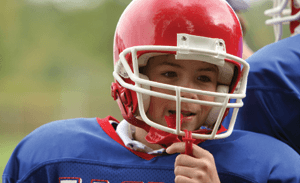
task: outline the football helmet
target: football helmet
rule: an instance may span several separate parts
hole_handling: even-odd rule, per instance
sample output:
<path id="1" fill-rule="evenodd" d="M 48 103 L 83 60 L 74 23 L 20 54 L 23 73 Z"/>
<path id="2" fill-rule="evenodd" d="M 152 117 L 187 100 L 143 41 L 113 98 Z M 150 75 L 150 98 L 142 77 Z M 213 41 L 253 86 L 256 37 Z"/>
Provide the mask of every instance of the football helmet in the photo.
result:
<path id="1" fill-rule="evenodd" d="M 125 120 L 134 125 L 144 129 L 149 132 L 150 128 L 155 128 L 173 134 L 180 136 L 186 135 L 180 128 L 181 104 L 184 102 L 213 106 L 207 118 L 206 123 L 211 127 L 211 132 L 206 134 L 192 133 L 192 138 L 203 139 L 215 139 L 224 138 L 230 135 L 233 129 L 238 109 L 243 106 L 242 100 L 245 96 L 247 78 L 249 70 L 249 65 L 242 59 L 242 54 L 243 40 L 241 27 L 238 19 L 235 13 L 225 0 L 215 0 L 211 1 L 195 0 L 133 0 L 124 11 L 120 18 L 115 31 L 113 52 L 114 60 L 114 68 L 113 75 L 115 80 L 112 84 L 111 90 L 113 98 L 117 101 L 122 114 Z M 216 92 L 212 92 L 177 86 L 150 81 L 146 76 L 140 73 L 140 68 L 146 65 L 149 58 L 164 54 L 174 54 L 176 59 L 189 60 L 197 60 L 206 62 L 217 65 L 218 69 L 218 84 Z M 146 114 L 149 106 L 150 96 L 158 97 L 176 101 L 176 127 L 172 128 L 157 124 L 156 122 L 149 119 Z M 211 102 L 198 100 L 182 97 L 182 92 L 203 95 L 215 96 L 215 101 Z M 221 123 L 228 112 L 229 107 L 234 110 L 228 130 L 222 133 L 218 133 Z M 155 87 L 171 90 L 177 95 L 170 95 L 151 91 L 151 87 Z M 232 99 L 236 99 L 234 103 L 228 102 Z"/>
<path id="2" fill-rule="evenodd" d="M 281 39 L 282 35 L 282 25 L 288 23 L 290 23 L 290 30 L 292 35 L 300 33 L 300 0 L 273 0 L 273 8 L 269 9 L 264 12 L 265 15 L 273 18 L 266 20 L 266 25 L 273 25 L 275 37 L 275 42 L 276 42 Z"/>

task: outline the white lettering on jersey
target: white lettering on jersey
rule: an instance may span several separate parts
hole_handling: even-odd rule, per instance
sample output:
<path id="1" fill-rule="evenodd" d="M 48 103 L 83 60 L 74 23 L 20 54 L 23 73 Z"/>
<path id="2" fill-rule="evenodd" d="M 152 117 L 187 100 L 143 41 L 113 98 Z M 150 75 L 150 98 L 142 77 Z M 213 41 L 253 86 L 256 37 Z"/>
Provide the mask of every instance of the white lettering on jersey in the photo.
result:
<path id="1" fill-rule="evenodd" d="M 82 179 L 77 177 L 60 177 L 59 179 L 59 183 L 82 183 Z"/>

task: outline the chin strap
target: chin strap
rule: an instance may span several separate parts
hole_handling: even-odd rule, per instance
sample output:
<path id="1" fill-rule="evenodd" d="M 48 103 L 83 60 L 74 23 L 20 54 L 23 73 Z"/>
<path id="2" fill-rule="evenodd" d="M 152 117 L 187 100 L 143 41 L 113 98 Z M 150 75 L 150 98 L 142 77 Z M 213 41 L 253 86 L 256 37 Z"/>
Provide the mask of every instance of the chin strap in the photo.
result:
<path id="1" fill-rule="evenodd" d="M 158 129 L 153 127 L 150 127 L 150 129 L 148 133 L 145 138 L 149 143 L 158 144 L 165 148 L 169 147 L 171 145 L 176 142 L 181 142 L 178 135 L 172 134 Z M 169 128 L 171 128 L 175 129 L 176 127 L 176 116 L 177 115 L 173 114 L 169 116 L 165 116 L 165 119 Z M 182 122 L 183 115 L 181 113 L 181 118 L 180 122 Z"/>
<path id="2" fill-rule="evenodd" d="M 185 153 L 183 154 L 186 154 L 190 156 L 193 156 L 193 150 L 192 145 L 195 141 L 197 139 L 193 139 L 192 136 L 192 131 L 184 130 L 185 134 L 185 137 L 182 138 L 182 141 L 185 142 Z"/>
<path id="3" fill-rule="evenodd" d="M 211 133 L 211 130 L 203 129 L 192 131 L 184 130 L 185 133 L 185 137 L 173 134 L 154 128 L 155 127 L 150 127 L 150 129 L 146 137 L 145 138 L 149 143 L 158 144 L 165 148 L 166 148 L 173 144 L 173 143 L 180 142 L 184 142 L 186 143 L 185 147 L 185 154 L 192 156 L 193 156 L 192 149 L 192 144 L 198 144 L 205 141 L 206 140 L 200 139 L 193 139 L 192 137 L 192 133 L 205 134 Z M 165 119 L 167 123 L 167 126 L 174 129 L 176 128 L 176 116 L 177 115 L 173 114 L 169 116 L 165 116 Z M 181 123 L 183 117 L 181 113 Z"/>

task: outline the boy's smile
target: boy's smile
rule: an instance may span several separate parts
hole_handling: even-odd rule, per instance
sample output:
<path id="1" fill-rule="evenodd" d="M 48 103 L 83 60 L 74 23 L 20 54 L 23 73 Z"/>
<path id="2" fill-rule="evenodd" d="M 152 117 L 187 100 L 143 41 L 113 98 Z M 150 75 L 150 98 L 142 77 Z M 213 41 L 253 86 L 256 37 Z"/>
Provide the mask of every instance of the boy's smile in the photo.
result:
<path id="1" fill-rule="evenodd" d="M 148 76 L 150 80 L 162 83 L 200 90 L 211 91 L 216 91 L 218 75 L 218 69 L 215 65 L 200 61 L 190 60 L 176 60 L 174 55 L 163 55 L 150 58 L 147 65 L 144 69 L 144 74 Z M 187 130 L 191 131 L 199 129 L 204 123 L 212 106 L 206 106 L 193 103 L 181 103 L 182 125 L 180 130 Z M 164 117 L 176 114 L 176 102 L 171 100 L 151 96 L 149 109 L 146 114 L 150 120 L 162 125 L 167 126 L 166 122 Z M 181 92 L 181 97 L 198 100 L 214 101 L 214 97 L 189 93 Z M 155 87 L 151 87 L 151 90 L 162 93 L 173 95 L 175 95 L 175 91 Z"/>

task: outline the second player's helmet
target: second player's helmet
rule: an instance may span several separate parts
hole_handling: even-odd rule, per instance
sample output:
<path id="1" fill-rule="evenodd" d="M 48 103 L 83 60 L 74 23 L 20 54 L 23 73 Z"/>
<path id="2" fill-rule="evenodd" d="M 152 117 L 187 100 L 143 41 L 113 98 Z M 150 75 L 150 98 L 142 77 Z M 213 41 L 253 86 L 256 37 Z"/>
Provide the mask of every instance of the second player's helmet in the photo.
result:
<path id="1" fill-rule="evenodd" d="M 129 122 L 134 125 L 149 131 L 151 127 L 167 132 L 178 135 L 184 135 L 183 131 L 179 129 L 181 105 L 182 102 L 196 103 L 200 105 L 206 105 L 213 106 L 206 120 L 206 124 L 212 127 L 211 133 L 207 134 L 192 133 L 192 137 L 200 139 L 207 139 L 224 138 L 231 134 L 239 107 L 243 106 L 242 100 L 245 96 L 246 85 L 249 68 L 248 64 L 242 59 L 242 52 L 243 40 L 241 27 L 238 19 L 235 13 L 225 0 L 214 0 L 210 1 L 202 0 L 133 0 L 125 10 L 120 18 L 116 28 L 114 40 L 114 70 L 113 74 L 115 81 L 112 85 L 112 95 L 117 102 L 124 118 Z M 211 92 L 154 82 L 149 80 L 146 76 L 140 73 L 140 68 L 146 65 L 149 58 L 164 54 L 174 54 L 176 59 L 187 60 L 197 60 L 206 62 L 217 65 L 219 71 L 218 76 L 218 84 L 216 92 Z M 176 129 L 160 125 L 148 119 L 146 114 L 149 106 L 150 95 L 176 101 Z M 215 97 L 215 101 L 211 102 L 191 99 L 181 97 L 181 92 L 189 92 L 201 95 L 209 95 Z M 227 114 L 229 108 L 234 108 L 234 110 L 228 130 L 224 133 L 219 134 L 217 133 L 224 118 Z M 151 87 L 155 87 L 167 89 L 175 91 L 177 95 L 169 95 L 162 93 L 151 91 Z M 236 99 L 234 103 L 229 103 L 230 99 Z"/>
<path id="2" fill-rule="evenodd" d="M 271 19 L 266 20 L 266 25 L 273 25 L 274 29 L 275 37 L 275 42 L 276 42 L 281 39 L 282 35 L 282 25 L 286 23 L 290 23 L 290 30 L 292 35 L 295 34 L 299 34 L 300 32 L 300 0 L 273 0 L 273 8 L 265 11 L 264 14 L 273 18 Z"/>

